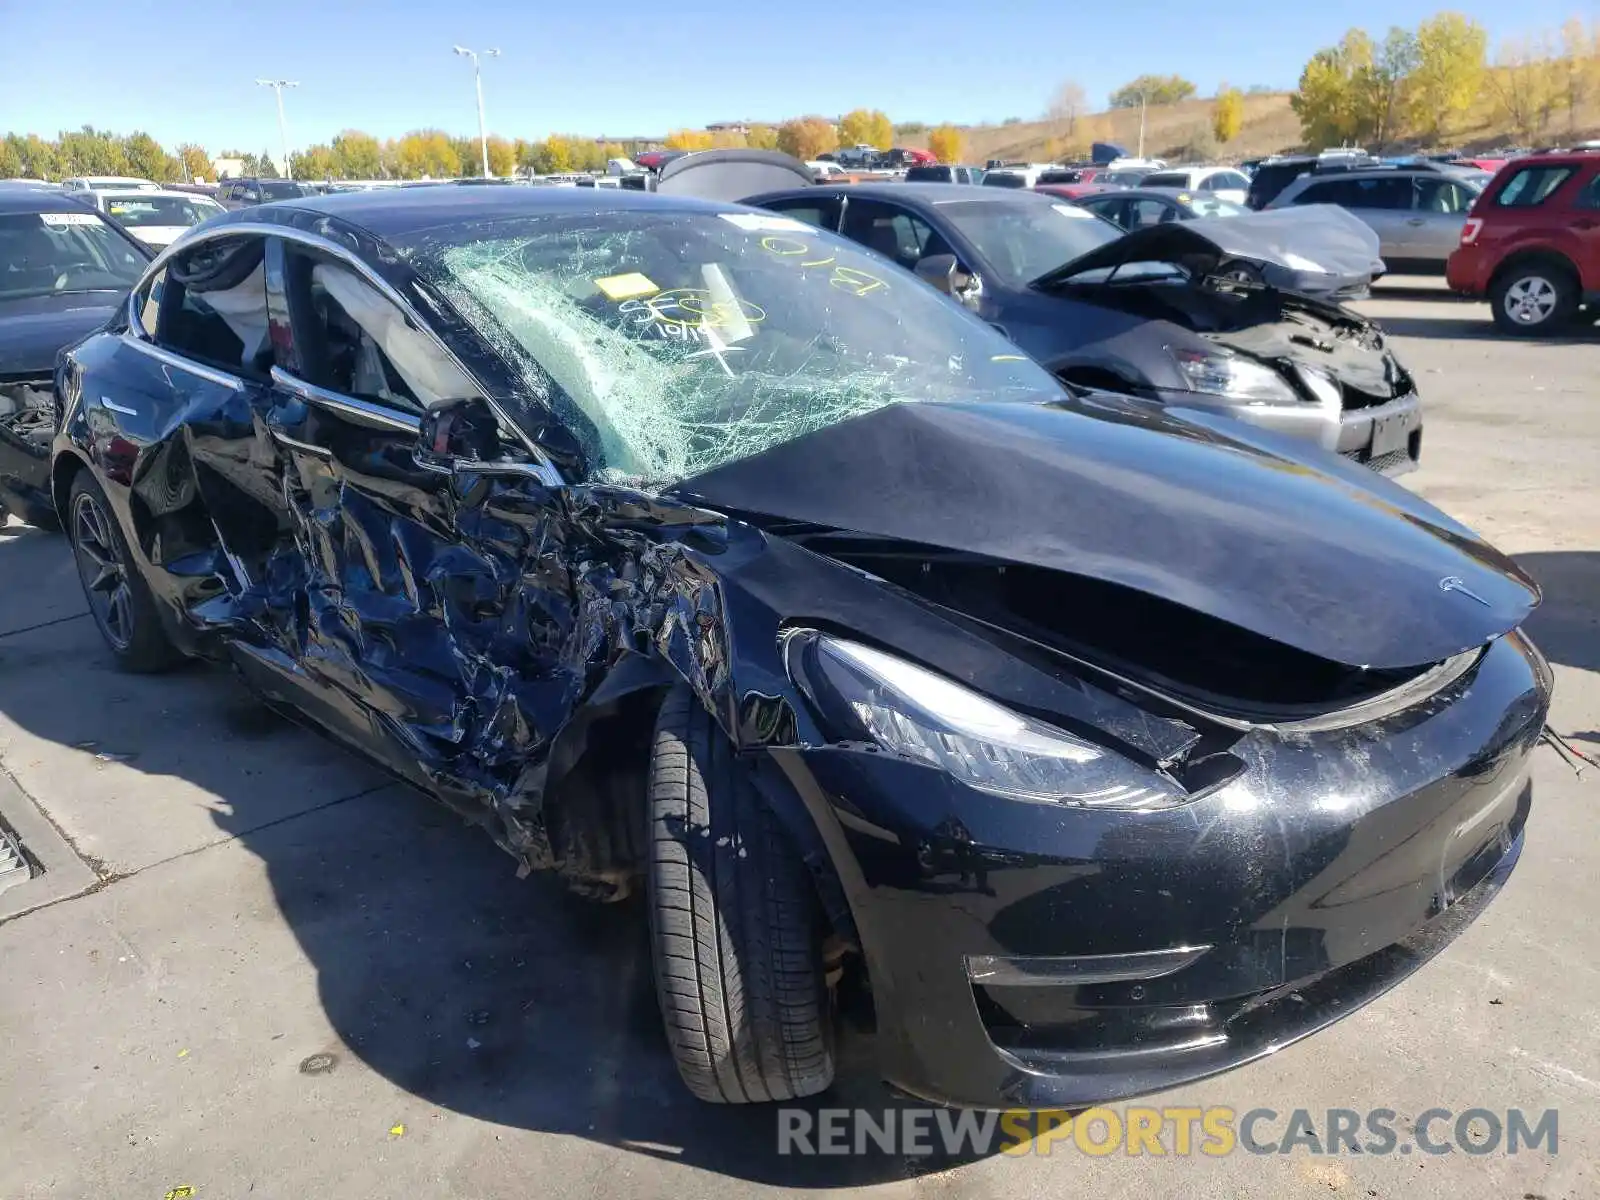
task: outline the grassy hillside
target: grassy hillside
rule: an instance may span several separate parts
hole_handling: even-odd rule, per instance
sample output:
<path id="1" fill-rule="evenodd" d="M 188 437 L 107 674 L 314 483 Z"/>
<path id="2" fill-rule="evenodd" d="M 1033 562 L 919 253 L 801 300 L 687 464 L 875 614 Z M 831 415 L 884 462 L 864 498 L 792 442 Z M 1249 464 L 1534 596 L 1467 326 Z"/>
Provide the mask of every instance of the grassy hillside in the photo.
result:
<path id="1" fill-rule="evenodd" d="M 1086 151 L 1090 141 L 1112 141 L 1137 152 L 1140 113 L 1135 109 L 1089 114 L 1078 118 L 1075 132 L 1067 136 L 1065 128 L 1045 121 L 966 127 L 966 160 L 979 164 L 991 158 L 1026 161 L 1050 161 L 1073 147 Z M 1222 161 L 1237 161 L 1300 148 L 1302 133 L 1287 92 L 1246 95 L 1244 124 L 1240 136 L 1206 156 Z M 1199 99 L 1146 110 L 1146 155 L 1177 161 L 1191 156 L 1186 148 L 1210 141 L 1212 101 Z M 1477 110 L 1463 119 L 1446 144 L 1464 150 L 1485 149 L 1517 141 L 1516 136 L 1494 117 L 1492 102 L 1487 95 Z M 1600 138 L 1600 104 L 1599 100 L 1580 107 L 1573 122 L 1564 111 L 1557 114 L 1541 140 L 1548 145 Z M 1417 148 L 1409 143 L 1388 148 L 1395 153 Z M 913 138 L 910 144 L 926 144 Z"/>

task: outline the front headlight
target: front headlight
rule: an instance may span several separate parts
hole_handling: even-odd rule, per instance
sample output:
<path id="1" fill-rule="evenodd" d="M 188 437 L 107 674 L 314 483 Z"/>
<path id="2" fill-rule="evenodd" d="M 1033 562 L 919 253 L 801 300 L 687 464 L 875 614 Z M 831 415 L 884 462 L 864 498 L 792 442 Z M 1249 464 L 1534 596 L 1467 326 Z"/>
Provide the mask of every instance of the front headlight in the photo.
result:
<path id="1" fill-rule="evenodd" d="M 812 635 L 804 643 L 806 655 L 797 680 L 823 712 L 852 725 L 882 748 L 941 769 L 974 788 L 1017 800 L 1085 807 L 1137 810 L 1165 809 L 1187 802 L 1189 796 L 1170 779 L 1092 743 L 1012 711 L 944 677 L 866 645 L 824 635 Z"/>
<path id="2" fill-rule="evenodd" d="M 1197 392 L 1250 403 L 1295 402 L 1301 398 L 1280 374 L 1269 367 L 1220 348 L 1204 351 L 1176 348 L 1168 350 L 1191 389 Z"/>

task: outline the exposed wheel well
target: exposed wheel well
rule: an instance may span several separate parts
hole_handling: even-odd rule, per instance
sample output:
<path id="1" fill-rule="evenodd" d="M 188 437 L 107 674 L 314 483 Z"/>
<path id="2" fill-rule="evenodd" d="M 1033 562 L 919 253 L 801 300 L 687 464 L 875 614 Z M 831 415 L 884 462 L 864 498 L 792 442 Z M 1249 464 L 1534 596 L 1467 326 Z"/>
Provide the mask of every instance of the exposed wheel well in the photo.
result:
<path id="1" fill-rule="evenodd" d="M 73 482 L 79 471 L 86 469 L 87 465 L 76 453 L 59 454 L 52 466 L 51 479 L 51 497 L 64 529 L 66 525 L 65 511 Z"/>
<path id="2" fill-rule="evenodd" d="M 1550 249 L 1532 249 L 1513 253 L 1498 265 L 1492 275 L 1488 285 L 1491 290 L 1516 269 L 1539 265 L 1564 274 L 1575 284 L 1581 279 L 1579 270 L 1572 260 L 1559 251 Z"/>

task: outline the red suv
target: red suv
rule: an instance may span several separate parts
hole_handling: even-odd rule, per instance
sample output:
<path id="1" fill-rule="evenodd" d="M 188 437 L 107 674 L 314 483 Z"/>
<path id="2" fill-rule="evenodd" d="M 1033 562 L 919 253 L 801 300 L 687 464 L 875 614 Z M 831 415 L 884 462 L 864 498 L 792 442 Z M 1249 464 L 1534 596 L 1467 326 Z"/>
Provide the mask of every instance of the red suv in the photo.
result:
<path id="1" fill-rule="evenodd" d="M 1447 280 L 1453 291 L 1489 298 L 1495 322 L 1503 331 L 1519 334 L 1550 333 L 1569 323 L 1582 303 L 1600 301 L 1600 151 L 1582 150 L 1538 153 L 1510 161 L 1495 176 L 1474 203 L 1462 231 L 1461 242 L 1448 261 Z"/>

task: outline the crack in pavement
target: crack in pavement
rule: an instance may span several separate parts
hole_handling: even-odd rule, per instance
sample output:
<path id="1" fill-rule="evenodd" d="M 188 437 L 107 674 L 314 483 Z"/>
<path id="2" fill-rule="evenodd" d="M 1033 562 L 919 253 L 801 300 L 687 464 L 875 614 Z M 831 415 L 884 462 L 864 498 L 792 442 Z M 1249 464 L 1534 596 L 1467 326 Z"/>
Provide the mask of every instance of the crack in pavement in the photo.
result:
<path id="1" fill-rule="evenodd" d="M 91 615 L 87 609 L 79 613 L 52 619 L 16 629 L 0 631 L 0 639 L 16 636 L 87 617 Z"/>
<path id="2" fill-rule="evenodd" d="M 397 785 L 406 786 L 400 780 L 386 780 L 349 794 L 331 799 L 307 809 L 229 833 L 224 837 L 171 855 L 128 871 L 106 871 L 100 861 L 80 851 L 73 839 L 54 820 L 44 806 L 31 793 L 26 792 L 0 761 L 0 770 L 47 819 L 75 855 L 96 873 L 97 879 L 93 884 L 69 895 L 57 898 L 0 920 L 0 928 L 22 918 L 99 892 L 114 884 L 136 877 L 150 870 L 238 840 L 243 837 L 321 812 L 337 805 L 367 796 Z"/>

